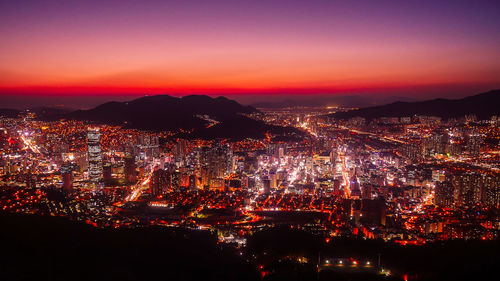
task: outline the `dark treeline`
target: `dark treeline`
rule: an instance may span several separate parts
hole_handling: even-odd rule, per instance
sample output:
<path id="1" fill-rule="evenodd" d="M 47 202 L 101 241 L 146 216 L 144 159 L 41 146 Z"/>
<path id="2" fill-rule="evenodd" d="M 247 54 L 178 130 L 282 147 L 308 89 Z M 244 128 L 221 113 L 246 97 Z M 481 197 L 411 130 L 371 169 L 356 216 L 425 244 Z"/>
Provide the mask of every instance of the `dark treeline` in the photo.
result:
<path id="1" fill-rule="evenodd" d="M 59 218 L 0 213 L 1 269 L 0 274 L 2 280 L 206 280 L 259 280 L 256 270 L 237 256 L 235 252 L 217 245 L 216 236 L 206 231 L 195 231 L 154 227 L 138 229 L 99 229 L 88 225 Z"/>
<path id="2" fill-rule="evenodd" d="M 216 236 L 210 232 L 176 228 L 150 227 L 135 229 L 102 229 L 60 218 L 4 213 L 0 213 L 0 239 L 1 243 L 0 274 L 3 280 L 261 280 L 259 266 L 266 272 L 263 280 L 401 280 L 405 273 L 409 280 L 488 280 L 499 272 L 496 267 L 499 263 L 499 241 L 451 241 L 431 243 L 421 246 L 402 246 L 377 240 L 338 238 L 329 241 L 304 231 L 283 227 L 257 232 L 249 238 L 247 247 L 242 256 L 234 248 L 218 244 Z M 324 270 L 317 274 L 316 265 L 319 256 L 322 260 L 330 258 L 352 258 L 362 261 L 371 261 L 375 267 L 378 262 L 378 253 L 381 257 L 381 266 L 393 270 L 393 277 L 389 278 L 367 272 L 340 272 Z M 308 262 L 299 264 L 295 257 L 306 257 Z"/>

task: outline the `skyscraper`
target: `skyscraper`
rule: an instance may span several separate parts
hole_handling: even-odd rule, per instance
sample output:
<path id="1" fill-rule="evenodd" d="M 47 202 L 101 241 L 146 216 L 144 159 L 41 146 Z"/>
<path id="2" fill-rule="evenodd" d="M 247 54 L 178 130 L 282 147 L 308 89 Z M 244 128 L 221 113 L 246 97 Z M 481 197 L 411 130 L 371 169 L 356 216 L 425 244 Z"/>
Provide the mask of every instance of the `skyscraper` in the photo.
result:
<path id="1" fill-rule="evenodd" d="M 61 175 L 63 183 L 63 187 L 62 185 L 63 191 L 67 192 L 72 190 L 73 188 L 73 165 L 70 163 L 64 163 L 61 167 Z"/>
<path id="2" fill-rule="evenodd" d="M 102 180 L 103 172 L 101 152 L 101 146 L 100 139 L 101 135 L 98 128 L 89 128 L 87 136 L 88 152 L 88 158 L 89 166 L 88 170 L 89 176 L 89 180 L 93 183 L 97 183 Z"/>
<path id="3" fill-rule="evenodd" d="M 172 188 L 172 175 L 169 171 L 161 169 L 154 171 L 152 177 L 151 176 L 150 186 L 151 194 L 155 197 L 168 193 Z"/>
<path id="4" fill-rule="evenodd" d="M 109 163 L 104 163 L 103 166 L 103 178 L 104 184 L 109 185 L 111 184 L 113 180 L 112 175 L 112 165 Z"/>
<path id="5" fill-rule="evenodd" d="M 472 134 L 468 136 L 467 141 L 467 149 L 469 153 L 470 156 L 479 156 L 481 149 L 482 141 L 483 143 L 482 136 L 479 134 Z"/>
<path id="6" fill-rule="evenodd" d="M 130 184 L 134 184 L 137 180 L 137 176 L 136 167 L 135 158 L 131 156 L 128 156 L 124 158 L 124 171 L 126 182 Z"/>

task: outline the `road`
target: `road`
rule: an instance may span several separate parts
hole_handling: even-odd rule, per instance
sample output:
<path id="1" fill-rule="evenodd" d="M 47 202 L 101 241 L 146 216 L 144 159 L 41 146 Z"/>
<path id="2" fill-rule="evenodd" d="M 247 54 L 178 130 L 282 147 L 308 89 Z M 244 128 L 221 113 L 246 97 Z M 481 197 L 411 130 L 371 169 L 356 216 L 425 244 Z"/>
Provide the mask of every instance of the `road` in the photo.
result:
<path id="1" fill-rule="evenodd" d="M 339 157 L 341 161 L 342 165 L 342 174 L 344 182 L 345 190 L 345 198 L 348 199 L 351 197 L 351 194 L 349 177 L 346 165 L 345 155 L 343 153 L 339 153 Z"/>
<path id="2" fill-rule="evenodd" d="M 27 138 L 21 133 L 20 135 L 21 139 L 26 146 L 27 147 L 34 152 L 38 154 L 40 154 L 41 153 L 39 148 L 29 139 Z"/>
<path id="3" fill-rule="evenodd" d="M 363 134 L 372 136 L 388 141 L 395 142 L 401 144 L 406 144 L 407 142 L 397 139 L 390 137 L 380 136 L 376 134 L 368 132 L 361 131 L 353 129 L 344 126 L 340 126 L 338 127 L 353 132 L 360 134 Z"/>
<path id="4" fill-rule="evenodd" d="M 142 194 L 142 192 L 148 189 L 149 187 L 149 183 L 150 183 L 153 172 L 152 168 L 151 170 L 144 179 L 132 187 L 131 193 L 125 198 L 125 201 L 128 202 L 137 200 Z"/>

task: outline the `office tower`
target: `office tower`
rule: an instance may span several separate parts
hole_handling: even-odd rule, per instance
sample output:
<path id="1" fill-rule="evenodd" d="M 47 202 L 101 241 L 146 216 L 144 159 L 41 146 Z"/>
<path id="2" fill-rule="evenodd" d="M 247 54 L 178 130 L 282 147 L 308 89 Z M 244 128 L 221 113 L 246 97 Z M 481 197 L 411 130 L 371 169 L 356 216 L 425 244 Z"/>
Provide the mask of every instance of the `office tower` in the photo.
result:
<path id="1" fill-rule="evenodd" d="M 88 152 L 88 161 L 89 165 L 88 169 L 89 179 L 92 183 L 99 183 L 102 179 L 103 170 L 102 165 L 101 146 L 100 139 L 101 135 L 98 128 L 89 128 L 87 136 Z"/>
<path id="2" fill-rule="evenodd" d="M 109 163 L 105 163 L 103 166 L 103 179 L 104 183 L 108 185 L 111 184 L 112 180 L 112 165 Z"/>
<path id="3" fill-rule="evenodd" d="M 165 170 L 161 169 L 160 169 L 153 172 L 150 183 L 150 188 L 152 196 L 157 197 L 161 195 L 165 194 L 171 191 L 172 184 L 172 180 L 171 173 Z"/>
<path id="4" fill-rule="evenodd" d="M 136 167 L 135 158 L 131 156 L 128 156 L 124 158 L 124 173 L 126 181 L 128 184 L 132 184 L 136 183 L 137 179 L 137 174 Z"/>
<path id="5" fill-rule="evenodd" d="M 63 191 L 67 192 L 72 191 L 73 187 L 73 165 L 70 163 L 64 163 L 61 167 L 61 175 L 63 183 Z"/>

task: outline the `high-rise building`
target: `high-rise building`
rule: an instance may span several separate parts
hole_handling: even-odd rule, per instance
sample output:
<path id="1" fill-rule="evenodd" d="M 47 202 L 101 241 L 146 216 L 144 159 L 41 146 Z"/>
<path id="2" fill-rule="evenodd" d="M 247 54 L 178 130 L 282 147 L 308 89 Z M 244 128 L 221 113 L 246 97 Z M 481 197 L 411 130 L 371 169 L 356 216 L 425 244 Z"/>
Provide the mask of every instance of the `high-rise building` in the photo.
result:
<path id="1" fill-rule="evenodd" d="M 471 156 L 478 156 L 480 153 L 482 142 L 483 142 L 482 137 L 480 134 L 472 134 L 468 136 L 467 141 L 467 150 Z"/>
<path id="2" fill-rule="evenodd" d="M 207 181 L 210 182 L 214 180 L 218 181 L 222 179 L 228 175 L 233 171 L 234 167 L 234 161 L 232 152 L 230 146 L 226 144 L 226 145 L 218 144 L 211 148 L 203 150 L 200 154 L 200 163 L 202 164 L 202 168 L 207 170 Z M 202 177 L 204 176 L 202 169 Z"/>
<path id="3" fill-rule="evenodd" d="M 102 180 L 103 172 L 101 150 L 101 145 L 100 141 L 101 135 L 98 128 L 89 128 L 87 136 L 88 152 L 88 158 L 89 166 L 88 168 L 89 180 L 94 183 L 98 183 Z"/>
<path id="4" fill-rule="evenodd" d="M 454 201 L 456 205 L 465 206 L 472 206 L 481 203 L 482 194 L 482 178 L 479 174 L 471 172 L 465 172 L 467 173 L 455 174 L 451 176 L 451 182 L 454 188 Z"/>
<path id="5" fill-rule="evenodd" d="M 454 203 L 454 189 L 452 183 L 449 181 L 445 181 L 443 182 L 438 182 L 436 183 L 434 203 L 439 206 L 444 207 L 452 207 Z"/>
<path id="6" fill-rule="evenodd" d="M 401 147 L 401 151 L 402 155 L 408 159 L 413 163 L 419 162 L 419 161 L 423 160 L 423 155 L 424 157 L 423 151 L 423 147 L 418 143 L 409 143 Z"/>
<path id="7" fill-rule="evenodd" d="M 113 179 L 112 178 L 112 165 L 109 163 L 105 163 L 103 166 L 103 179 L 104 183 L 108 185 L 112 183 Z"/>
<path id="8" fill-rule="evenodd" d="M 499 209 L 500 207 L 500 175 L 486 175 L 485 174 L 483 183 L 485 192 L 484 193 L 484 203 L 489 206 L 495 208 Z"/>
<path id="9" fill-rule="evenodd" d="M 124 158 L 124 173 L 126 181 L 128 184 L 132 184 L 136 183 L 137 179 L 137 174 L 136 167 L 135 158 L 131 156 L 128 156 Z"/>
<path id="10" fill-rule="evenodd" d="M 365 199 L 361 200 L 362 204 L 361 211 L 364 222 L 373 225 L 386 225 L 386 205 L 384 199 L 379 198 L 373 200 Z"/>
<path id="11" fill-rule="evenodd" d="M 165 194 L 171 190 L 172 186 L 172 178 L 171 174 L 166 170 L 161 169 L 154 171 L 151 178 L 150 185 L 151 194 L 156 197 Z"/>
<path id="12" fill-rule="evenodd" d="M 72 190 L 73 188 L 73 165 L 70 163 L 64 163 L 61 167 L 61 175 L 63 183 L 63 191 L 68 192 Z"/>
<path id="13" fill-rule="evenodd" d="M 145 160 L 147 158 L 151 158 L 158 157 L 159 153 L 159 140 L 158 136 L 151 135 L 147 134 L 143 134 L 138 137 L 137 142 L 138 143 L 139 155 L 138 155 L 141 160 Z"/>

